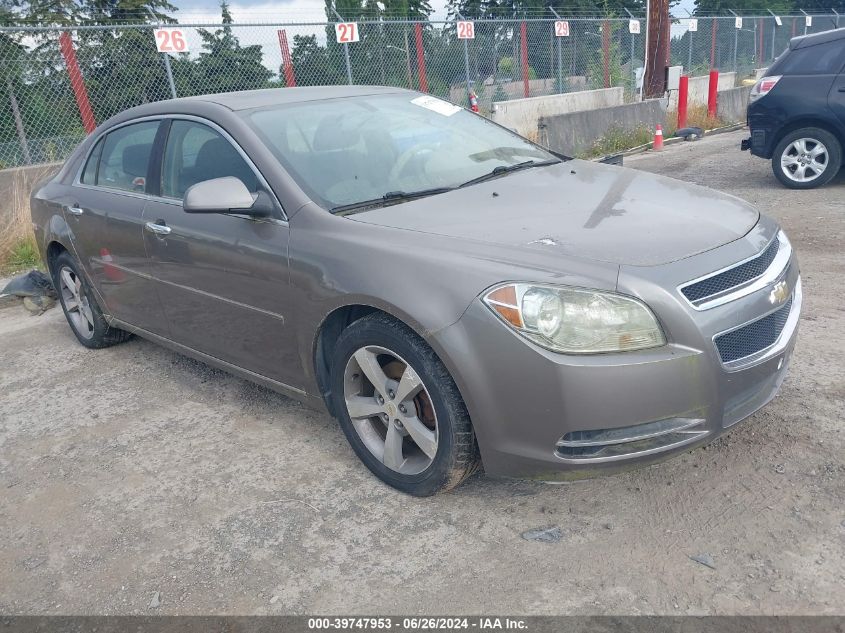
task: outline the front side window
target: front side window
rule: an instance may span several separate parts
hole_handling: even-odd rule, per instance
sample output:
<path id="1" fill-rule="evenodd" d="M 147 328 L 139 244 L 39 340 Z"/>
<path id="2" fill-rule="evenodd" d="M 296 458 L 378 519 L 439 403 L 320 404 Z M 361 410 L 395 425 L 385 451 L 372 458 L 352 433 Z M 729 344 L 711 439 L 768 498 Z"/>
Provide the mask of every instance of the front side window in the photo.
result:
<path id="1" fill-rule="evenodd" d="M 207 125 L 192 121 L 176 120 L 171 126 L 163 159 L 161 184 L 163 197 L 182 199 L 188 187 L 203 181 L 228 176 L 237 177 L 242 181 L 250 192 L 255 193 L 259 190 L 259 183 L 256 175 L 233 145 L 219 133 Z"/>
<path id="2" fill-rule="evenodd" d="M 156 133 L 159 125 L 159 121 L 148 121 L 122 127 L 108 133 L 103 143 L 96 178 L 97 185 L 116 189 L 142 193 L 146 191 L 146 177 Z M 89 176 L 87 167 L 83 180 Z"/>
<path id="3" fill-rule="evenodd" d="M 406 93 L 289 104 L 244 111 L 242 115 L 283 166 L 313 200 L 328 209 L 336 209 L 393 194 L 455 187 L 499 170 L 526 163 L 543 164 L 557 160 L 553 155 L 519 136 L 459 107 L 433 97 Z"/>

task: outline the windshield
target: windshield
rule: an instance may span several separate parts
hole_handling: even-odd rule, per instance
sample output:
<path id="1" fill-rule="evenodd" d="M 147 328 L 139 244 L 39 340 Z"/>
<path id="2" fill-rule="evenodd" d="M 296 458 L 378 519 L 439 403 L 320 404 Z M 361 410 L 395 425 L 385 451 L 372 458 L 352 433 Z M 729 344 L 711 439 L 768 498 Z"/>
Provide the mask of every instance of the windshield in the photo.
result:
<path id="1" fill-rule="evenodd" d="M 507 173 L 511 165 L 529 166 L 557 160 L 553 155 L 520 137 L 464 109 L 431 96 L 406 93 L 288 104 L 244 112 L 243 116 L 301 187 L 318 203 L 328 209 L 346 208 L 368 201 L 400 201 L 406 198 L 398 194 L 438 193 L 484 177 L 496 170 L 496 175 Z"/>

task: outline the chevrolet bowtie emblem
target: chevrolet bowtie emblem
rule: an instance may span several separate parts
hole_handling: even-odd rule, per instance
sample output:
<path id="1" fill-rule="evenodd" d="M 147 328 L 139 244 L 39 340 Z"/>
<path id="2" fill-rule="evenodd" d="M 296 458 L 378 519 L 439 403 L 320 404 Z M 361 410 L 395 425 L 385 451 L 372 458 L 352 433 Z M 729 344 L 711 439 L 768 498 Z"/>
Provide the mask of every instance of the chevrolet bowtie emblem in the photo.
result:
<path id="1" fill-rule="evenodd" d="M 769 296 L 769 301 L 773 304 L 778 304 L 784 302 L 789 296 L 788 286 L 786 281 L 780 281 L 772 289 Z"/>

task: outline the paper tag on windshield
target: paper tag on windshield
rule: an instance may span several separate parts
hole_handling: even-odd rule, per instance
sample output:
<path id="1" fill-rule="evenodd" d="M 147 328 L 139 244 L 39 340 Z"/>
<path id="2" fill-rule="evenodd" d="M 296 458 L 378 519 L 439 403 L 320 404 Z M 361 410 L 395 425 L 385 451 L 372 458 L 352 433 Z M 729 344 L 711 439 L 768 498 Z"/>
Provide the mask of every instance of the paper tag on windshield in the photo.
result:
<path id="1" fill-rule="evenodd" d="M 411 100 L 411 103 L 430 110 L 447 117 L 451 116 L 460 111 L 463 108 L 431 96 L 421 96 Z"/>

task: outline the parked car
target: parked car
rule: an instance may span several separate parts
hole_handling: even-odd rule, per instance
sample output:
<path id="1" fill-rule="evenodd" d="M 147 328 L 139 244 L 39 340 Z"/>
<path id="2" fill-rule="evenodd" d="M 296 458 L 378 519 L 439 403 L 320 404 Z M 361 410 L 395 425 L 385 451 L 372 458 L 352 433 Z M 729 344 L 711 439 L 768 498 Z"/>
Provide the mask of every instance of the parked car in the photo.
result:
<path id="1" fill-rule="evenodd" d="M 782 383 L 795 340 L 802 297 L 798 265 L 789 241 L 777 224 L 737 198 L 648 173 L 561 157 L 457 106 L 417 92 L 382 87 L 313 87 L 211 95 L 142 105 L 105 122 L 79 146 L 57 175 L 34 191 L 31 208 L 38 241 L 73 332 L 81 344 L 94 349 L 125 341 L 132 332 L 334 414 L 358 457 L 386 483 L 414 495 L 427 495 L 456 486 L 480 464 L 491 475 L 550 478 L 580 476 L 643 464 L 708 442 L 768 402 Z"/>
<path id="2" fill-rule="evenodd" d="M 772 161 L 773 172 L 780 182 L 791 189 L 807 189 L 823 185 L 836 176 L 842 166 L 842 157 L 845 146 L 845 28 L 792 38 L 787 49 L 773 64 L 752 89 L 747 114 L 751 137 L 742 142 L 742 150 L 750 149 L 752 154 Z"/>

